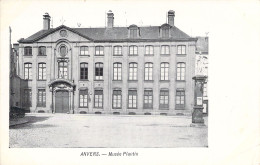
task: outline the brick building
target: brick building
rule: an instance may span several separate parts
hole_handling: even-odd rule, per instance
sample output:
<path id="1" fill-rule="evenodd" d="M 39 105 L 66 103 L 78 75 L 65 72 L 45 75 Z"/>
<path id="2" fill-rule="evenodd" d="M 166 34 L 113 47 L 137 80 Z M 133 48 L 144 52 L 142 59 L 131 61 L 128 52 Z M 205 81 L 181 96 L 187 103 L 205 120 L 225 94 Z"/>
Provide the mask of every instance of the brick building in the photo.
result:
<path id="1" fill-rule="evenodd" d="M 185 114 L 191 114 L 194 103 L 194 83 L 191 78 L 195 75 L 196 41 L 198 40 L 189 36 L 176 27 L 174 23 L 175 12 L 171 10 L 168 13 L 168 23 L 165 23 L 160 26 L 152 26 L 140 27 L 133 25 L 126 27 L 114 27 L 114 15 L 110 10 L 107 14 L 107 26 L 104 28 L 72 28 L 62 25 L 55 28 L 50 28 L 50 17 L 48 13 L 44 14 L 43 19 L 43 29 L 25 39 L 19 39 L 19 76 L 26 80 L 26 86 L 22 90 L 23 107 L 33 112 L 60 113 L 91 113 L 114 114 L 160 114 L 164 115 Z"/>

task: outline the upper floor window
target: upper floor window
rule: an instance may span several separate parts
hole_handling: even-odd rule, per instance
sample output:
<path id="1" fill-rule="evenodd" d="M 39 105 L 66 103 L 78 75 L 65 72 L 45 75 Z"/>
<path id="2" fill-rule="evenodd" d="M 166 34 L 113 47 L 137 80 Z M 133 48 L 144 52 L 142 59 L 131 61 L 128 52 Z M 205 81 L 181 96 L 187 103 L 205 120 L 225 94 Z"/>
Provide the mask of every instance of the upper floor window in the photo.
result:
<path id="1" fill-rule="evenodd" d="M 181 62 L 177 63 L 177 80 L 185 80 L 185 63 L 184 62 Z"/>
<path id="2" fill-rule="evenodd" d="M 161 63 L 161 78 L 159 79 L 164 80 L 169 80 L 169 63 L 165 62 Z"/>
<path id="3" fill-rule="evenodd" d="M 153 80 L 153 63 L 149 62 L 147 63 L 145 63 L 145 79 L 143 80 Z"/>
<path id="4" fill-rule="evenodd" d="M 24 55 L 27 56 L 32 56 L 32 47 L 28 46 L 24 48 Z"/>
<path id="5" fill-rule="evenodd" d="M 104 47 L 102 46 L 96 46 L 95 49 L 95 55 L 99 56 L 103 56 L 104 54 Z"/>
<path id="6" fill-rule="evenodd" d="M 88 80 L 88 64 L 86 63 L 80 63 L 80 79 L 83 80 Z"/>
<path id="7" fill-rule="evenodd" d="M 60 47 L 60 54 L 62 57 L 66 56 L 67 52 L 67 47 L 64 45 Z"/>
<path id="8" fill-rule="evenodd" d="M 122 80 L 122 63 L 114 63 L 113 66 L 113 80 Z"/>
<path id="9" fill-rule="evenodd" d="M 32 63 L 25 63 L 24 66 L 24 79 L 31 80 L 32 80 Z"/>
<path id="10" fill-rule="evenodd" d="M 169 45 L 162 45 L 161 48 L 161 54 L 170 54 L 170 49 Z"/>
<path id="11" fill-rule="evenodd" d="M 129 55 L 138 55 L 138 47 L 134 45 L 132 46 L 130 46 L 129 49 Z"/>
<path id="12" fill-rule="evenodd" d="M 46 80 L 46 63 L 39 63 L 38 66 L 38 80 Z"/>
<path id="13" fill-rule="evenodd" d="M 154 47 L 150 45 L 146 46 L 145 47 L 145 54 L 148 55 L 153 55 L 154 53 Z"/>
<path id="14" fill-rule="evenodd" d="M 122 46 L 115 46 L 114 49 L 114 55 L 122 55 Z"/>
<path id="15" fill-rule="evenodd" d="M 68 63 L 66 62 L 59 62 L 58 65 L 58 78 L 62 78 L 67 79 L 68 77 Z"/>
<path id="16" fill-rule="evenodd" d="M 138 64 L 133 62 L 131 63 L 129 63 L 129 80 L 137 80 L 137 68 Z"/>
<path id="17" fill-rule="evenodd" d="M 38 49 L 38 55 L 43 56 L 47 55 L 46 54 L 46 47 L 44 46 L 40 46 Z"/>
<path id="18" fill-rule="evenodd" d="M 87 46 L 81 46 L 80 49 L 80 55 L 89 55 L 89 50 Z"/>
<path id="19" fill-rule="evenodd" d="M 95 80 L 103 80 L 103 63 L 98 62 L 98 63 L 95 64 Z"/>
<path id="20" fill-rule="evenodd" d="M 186 46 L 184 45 L 178 45 L 177 48 L 177 54 L 186 54 Z"/>

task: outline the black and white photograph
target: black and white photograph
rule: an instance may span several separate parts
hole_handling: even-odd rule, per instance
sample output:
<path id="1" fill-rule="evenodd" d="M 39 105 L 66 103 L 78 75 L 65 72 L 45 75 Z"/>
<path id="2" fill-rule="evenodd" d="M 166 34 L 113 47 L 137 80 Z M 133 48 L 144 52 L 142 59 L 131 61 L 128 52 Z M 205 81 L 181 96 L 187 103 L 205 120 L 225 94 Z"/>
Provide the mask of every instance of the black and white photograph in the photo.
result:
<path id="1" fill-rule="evenodd" d="M 229 4 L 221 3 L 214 8 L 215 1 L 209 2 L 195 1 L 176 2 L 166 1 L 132 1 L 67 1 L 63 0 L 49 1 L 19 1 L 1 2 L 4 15 L 1 30 L 5 44 L 5 60 L 1 61 L 1 87 L 7 95 L 1 94 L 1 101 L 4 105 L 6 127 L 5 128 L 5 144 L 9 155 L 14 151 L 30 150 L 30 152 L 41 150 L 50 151 L 48 155 L 56 151 L 68 152 L 77 151 L 71 159 L 91 158 L 106 159 L 111 157 L 121 159 L 125 157 L 133 159 L 141 159 L 143 154 L 148 158 L 157 153 L 156 161 L 149 164 L 159 163 L 161 159 L 177 159 L 180 164 L 186 158 L 182 157 L 170 158 L 171 153 L 179 154 L 188 150 L 187 155 L 193 155 L 183 164 L 188 164 L 197 159 L 201 151 L 207 159 L 193 163 L 204 164 L 209 164 L 214 149 L 229 142 L 231 138 L 224 142 L 222 136 L 227 136 L 227 128 L 242 134 L 246 127 L 232 129 L 224 123 L 234 126 L 236 120 L 232 120 L 236 106 L 231 106 L 236 102 L 247 105 L 237 99 L 230 101 L 229 93 L 236 94 L 239 85 L 231 85 L 230 79 L 239 77 L 230 64 L 227 64 L 231 57 L 226 56 L 230 50 L 227 46 L 228 38 L 234 40 L 239 30 L 230 31 L 230 36 L 225 36 L 217 45 L 224 44 L 224 55 L 219 53 L 222 46 L 216 51 L 216 43 L 220 37 L 216 30 L 222 32 L 224 26 L 233 30 L 232 19 L 237 25 L 241 20 L 237 19 L 239 14 L 243 15 L 242 20 L 246 17 L 259 15 L 259 4 L 252 11 L 242 12 L 254 3 L 240 4 L 235 7 Z M 256 66 L 255 56 L 251 56 L 246 63 L 252 67 Z M 234 10 L 233 14 L 226 18 L 225 13 Z M 30 161 L 26 153 L 23 163 Z M 238 63 L 232 65 L 238 66 L 243 60 L 238 58 Z M 244 29 L 252 27 L 249 20 L 247 25 Z M 3 81 L 3 76 L 8 77 L 8 81 Z M 59 158 L 65 155 L 59 154 L 55 164 Z M 219 22 L 223 18 L 223 27 Z M 259 27 L 259 20 L 254 24 Z M 219 164 L 234 164 L 225 162 Z M 248 89 L 247 93 L 254 92 Z M 232 136 L 237 135 L 231 131 Z M 7 159 L 9 163 L 14 161 Z M 232 73 L 231 77 L 226 75 Z M 65 153 L 67 159 L 69 154 Z"/>

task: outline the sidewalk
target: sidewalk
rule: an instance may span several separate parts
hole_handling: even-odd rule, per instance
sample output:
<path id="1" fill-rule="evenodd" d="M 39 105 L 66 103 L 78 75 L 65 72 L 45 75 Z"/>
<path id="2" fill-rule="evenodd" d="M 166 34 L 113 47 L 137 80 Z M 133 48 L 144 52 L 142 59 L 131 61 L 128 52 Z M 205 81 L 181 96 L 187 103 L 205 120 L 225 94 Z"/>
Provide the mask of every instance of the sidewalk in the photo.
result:
<path id="1" fill-rule="evenodd" d="M 16 125 L 28 123 L 30 121 L 25 117 L 22 118 L 12 119 L 9 121 L 9 128 L 11 126 L 15 126 Z"/>

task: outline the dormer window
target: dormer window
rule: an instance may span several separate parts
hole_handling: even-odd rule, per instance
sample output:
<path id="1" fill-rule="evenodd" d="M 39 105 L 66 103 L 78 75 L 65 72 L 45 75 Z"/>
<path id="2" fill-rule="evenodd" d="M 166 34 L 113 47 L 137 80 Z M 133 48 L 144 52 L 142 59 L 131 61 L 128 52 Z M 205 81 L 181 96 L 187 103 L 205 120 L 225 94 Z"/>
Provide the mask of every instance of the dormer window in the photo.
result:
<path id="1" fill-rule="evenodd" d="M 138 38 L 139 36 L 139 30 L 137 26 L 135 25 L 130 25 L 129 28 L 129 34 L 130 38 Z"/>
<path id="2" fill-rule="evenodd" d="M 162 34 L 160 34 L 162 38 L 169 38 L 170 36 L 170 30 L 171 26 L 168 24 L 163 24 L 160 29 L 160 33 Z"/>
<path id="3" fill-rule="evenodd" d="M 162 37 L 164 38 L 168 38 L 169 36 L 169 29 L 167 27 L 166 29 L 162 29 Z"/>

